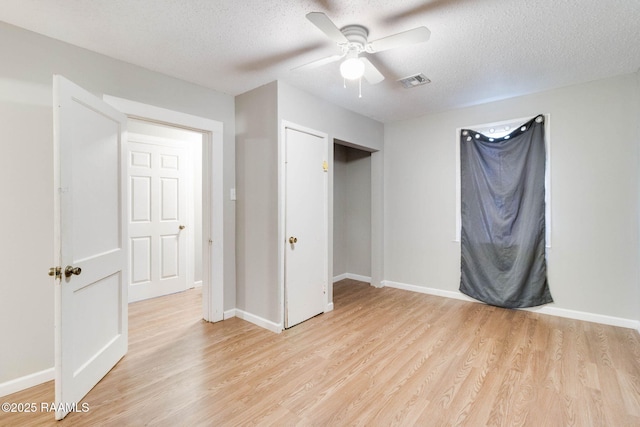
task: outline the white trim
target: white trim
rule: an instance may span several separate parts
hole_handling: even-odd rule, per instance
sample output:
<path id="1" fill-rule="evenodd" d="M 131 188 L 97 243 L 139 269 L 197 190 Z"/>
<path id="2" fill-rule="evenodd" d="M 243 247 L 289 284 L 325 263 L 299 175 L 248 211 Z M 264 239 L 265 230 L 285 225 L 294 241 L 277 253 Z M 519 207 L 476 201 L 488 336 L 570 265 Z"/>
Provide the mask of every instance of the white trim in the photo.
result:
<path id="1" fill-rule="evenodd" d="M 198 288 L 202 287 L 203 283 L 203 281 L 201 280 L 197 281 L 194 281 L 193 286 L 194 288 Z"/>
<path id="2" fill-rule="evenodd" d="M 384 287 L 388 287 L 420 293 L 449 298 L 461 300 L 469 302 L 479 302 L 457 291 L 449 291 L 421 286 L 407 284 L 385 280 L 382 283 Z"/>
<path id="3" fill-rule="evenodd" d="M 0 383 L 0 397 L 21 391 L 26 389 L 55 379 L 55 367 L 51 368 L 47 369 L 24 376 L 2 383 Z"/>
<path id="4" fill-rule="evenodd" d="M 333 277 L 333 283 L 346 279 L 349 279 L 367 283 L 371 284 L 373 278 L 366 276 L 349 273 L 345 273 L 340 275 Z"/>
<path id="5" fill-rule="evenodd" d="M 349 279 L 367 283 L 371 284 L 372 279 L 371 278 L 371 277 L 360 275 L 349 273 L 347 273 L 347 279 Z"/>
<path id="6" fill-rule="evenodd" d="M 332 280 L 333 280 L 333 283 L 335 283 L 339 281 L 347 279 L 348 273 L 344 273 L 337 276 L 334 276 Z"/>
<path id="7" fill-rule="evenodd" d="M 271 331 L 275 333 L 282 333 L 283 328 L 281 323 L 276 323 L 239 309 L 235 309 L 235 316 L 239 318 Z"/>
<path id="8" fill-rule="evenodd" d="M 224 169 L 223 154 L 223 123 L 213 120 L 107 95 L 103 95 L 103 100 L 112 106 L 133 118 L 180 127 L 199 132 L 203 134 L 203 241 L 203 319 L 213 322 L 223 320 L 224 296 L 224 198 L 223 173 Z M 212 243 L 208 244 L 210 238 Z"/>
<path id="9" fill-rule="evenodd" d="M 455 150 L 456 174 L 455 178 L 456 186 L 456 192 L 455 196 L 456 200 L 455 236 L 454 241 L 459 243 L 461 239 L 461 207 L 460 150 L 460 134 L 463 129 L 472 129 L 477 130 L 482 133 L 486 129 L 494 127 L 500 127 L 505 125 L 518 126 L 527 122 L 533 117 L 526 117 L 524 118 L 518 118 L 496 122 L 464 126 L 456 129 L 455 146 Z M 552 213 L 551 208 L 551 126 L 551 119 L 550 114 L 546 113 L 542 114 L 545 119 L 545 146 L 546 150 L 545 169 L 545 243 L 547 248 L 551 248 Z"/>
<path id="10" fill-rule="evenodd" d="M 640 320 L 635 320 L 616 317 L 605 315 L 560 308 L 548 305 L 542 307 L 524 308 L 523 310 L 560 317 L 596 323 L 632 329 L 640 330 Z"/>
<path id="11" fill-rule="evenodd" d="M 148 119 L 167 124 L 175 124 L 183 126 L 192 130 L 199 131 L 205 130 L 213 132 L 223 133 L 223 123 L 215 120 L 163 108 L 105 94 L 103 100 L 115 108 L 129 116 L 134 116 L 143 120 Z"/>
<path id="12" fill-rule="evenodd" d="M 286 198 L 285 164 L 286 158 L 285 141 L 286 127 L 283 121 L 278 130 L 278 166 L 277 170 L 278 188 L 278 255 L 278 289 L 279 293 L 278 297 L 281 321 L 282 325 L 286 324 L 285 265 L 286 214 Z"/>
<path id="13" fill-rule="evenodd" d="M 546 305 L 541 307 L 525 308 L 520 309 L 537 313 L 578 320 L 591 322 L 620 327 L 634 329 L 640 331 L 640 320 L 627 319 L 605 315 L 560 308 L 550 305 Z M 395 282 L 384 280 L 383 285 L 389 287 L 415 292 L 465 301 L 469 302 L 482 303 L 465 295 L 457 291 L 450 291 L 426 287 Z"/>
<path id="14" fill-rule="evenodd" d="M 230 319 L 228 318 L 236 317 L 236 313 L 237 311 L 235 308 L 230 310 L 224 311 L 223 316 L 223 320 Z"/>
<path id="15" fill-rule="evenodd" d="M 325 309 L 325 313 L 328 312 L 333 311 L 334 309 L 334 303 L 332 302 L 328 304 L 327 305 Z"/>

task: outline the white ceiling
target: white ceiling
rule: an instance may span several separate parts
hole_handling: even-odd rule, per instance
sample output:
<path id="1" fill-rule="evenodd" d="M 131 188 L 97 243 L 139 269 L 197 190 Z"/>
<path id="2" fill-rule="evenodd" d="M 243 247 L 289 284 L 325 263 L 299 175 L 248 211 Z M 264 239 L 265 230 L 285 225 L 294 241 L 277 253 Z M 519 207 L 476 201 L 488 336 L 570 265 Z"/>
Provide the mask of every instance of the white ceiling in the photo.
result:
<path id="1" fill-rule="evenodd" d="M 275 80 L 280 80 L 351 110 L 384 122 L 393 121 L 637 71 L 640 67 L 640 0 L 351 0 L 347 1 L 329 0 L 0 0 L 0 20 L 115 58 L 233 95 L 237 95 Z M 290 71 L 295 67 L 338 52 L 338 47 L 304 17 L 310 11 L 325 12 L 339 27 L 356 23 L 368 27 L 370 41 L 423 25 L 432 30 L 429 42 L 375 54 L 369 58 L 387 78 L 378 85 L 362 84 L 363 97 L 358 99 L 356 85 L 352 84 L 345 89 L 336 63 L 310 70 Z M 423 72 L 433 83 L 405 90 L 396 79 Z"/>

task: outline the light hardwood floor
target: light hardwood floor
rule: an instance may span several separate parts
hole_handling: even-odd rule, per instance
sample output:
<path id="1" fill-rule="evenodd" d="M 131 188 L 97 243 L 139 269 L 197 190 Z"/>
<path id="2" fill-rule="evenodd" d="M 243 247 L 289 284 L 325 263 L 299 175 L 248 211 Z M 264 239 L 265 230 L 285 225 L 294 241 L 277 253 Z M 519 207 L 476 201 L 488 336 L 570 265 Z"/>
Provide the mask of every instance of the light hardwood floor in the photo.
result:
<path id="1" fill-rule="evenodd" d="M 161 425 L 165 426 L 306 425 L 329 426 L 358 425 L 366 426 L 403 425 L 436 426 L 457 425 L 480 426 L 640 426 L 640 336 L 638 331 L 413 293 L 389 288 L 378 289 L 348 279 L 334 285 L 335 310 L 314 318 L 278 335 L 236 318 L 213 324 L 200 320 L 200 292 L 195 290 L 130 305 L 130 352 L 84 399 L 91 409 L 86 413 L 73 413 L 57 424 L 52 413 L 0 414 L 0 425 L 23 426 L 118 426 Z M 54 384 L 50 382 L 0 399 L 9 402 L 52 402 Z"/>

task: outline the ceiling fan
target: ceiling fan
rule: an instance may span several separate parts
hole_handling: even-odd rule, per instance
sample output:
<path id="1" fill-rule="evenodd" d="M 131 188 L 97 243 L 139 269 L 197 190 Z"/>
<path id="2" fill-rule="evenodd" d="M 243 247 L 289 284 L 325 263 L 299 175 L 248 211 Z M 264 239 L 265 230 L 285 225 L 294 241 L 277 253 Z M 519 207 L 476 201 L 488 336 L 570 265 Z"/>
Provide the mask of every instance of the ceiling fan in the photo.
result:
<path id="1" fill-rule="evenodd" d="M 314 68 L 346 58 L 340 66 L 341 75 L 346 79 L 355 80 L 363 77 L 371 84 L 377 84 L 385 78 L 380 71 L 365 57 L 359 54 L 366 53 L 373 54 L 379 52 L 408 45 L 427 41 L 430 36 L 430 30 L 423 26 L 368 42 L 368 29 L 360 25 L 349 25 L 339 29 L 323 12 L 311 12 L 306 15 L 307 19 L 338 45 L 340 53 L 305 64 L 293 70 Z"/>

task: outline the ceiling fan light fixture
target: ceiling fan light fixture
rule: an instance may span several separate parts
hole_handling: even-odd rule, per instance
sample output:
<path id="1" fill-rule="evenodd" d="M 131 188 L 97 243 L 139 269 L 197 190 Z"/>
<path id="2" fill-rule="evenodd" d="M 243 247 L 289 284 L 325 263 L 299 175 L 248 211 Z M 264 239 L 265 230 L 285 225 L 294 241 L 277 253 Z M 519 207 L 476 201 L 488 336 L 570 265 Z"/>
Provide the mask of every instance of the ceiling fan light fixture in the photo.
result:
<path id="1" fill-rule="evenodd" d="M 359 58 L 355 57 L 352 57 L 345 60 L 340 66 L 340 72 L 343 78 L 350 80 L 356 80 L 361 78 L 364 74 L 365 66 L 363 62 Z"/>

